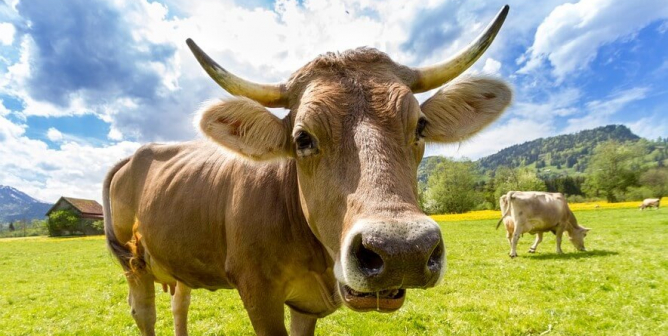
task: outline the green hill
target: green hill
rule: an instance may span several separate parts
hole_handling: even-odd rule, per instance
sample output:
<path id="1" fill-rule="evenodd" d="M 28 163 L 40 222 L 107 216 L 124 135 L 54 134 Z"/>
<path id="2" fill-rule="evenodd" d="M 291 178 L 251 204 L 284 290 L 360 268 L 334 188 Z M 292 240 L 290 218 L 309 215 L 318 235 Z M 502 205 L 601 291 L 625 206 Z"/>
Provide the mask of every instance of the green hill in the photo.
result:
<path id="1" fill-rule="evenodd" d="M 479 159 L 478 164 L 483 171 L 492 171 L 502 166 L 514 168 L 521 166 L 532 166 L 539 169 L 552 168 L 551 170 L 563 170 L 571 173 L 582 172 L 586 169 L 589 159 L 594 149 L 599 143 L 609 140 L 614 140 L 624 143 L 637 141 L 641 139 L 625 126 L 621 125 L 609 125 L 601 127 L 572 134 L 568 134 L 545 138 L 541 138 L 506 148 L 495 154 Z"/>
<path id="2" fill-rule="evenodd" d="M 538 169 L 539 175 L 546 180 L 565 175 L 572 176 L 581 176 L 586 169 L 594 149 L 600 143 L 609 140 L 615 140 L 622 143 L 642 144 L 642 148 L 647 152 L 642 159 L 644 166 L 649 167 L 668 164 L 668 139 L 661 139 L 654 141 L 650 141 L 637 136 L 628 127 L 621 125 L 609 125 L 589 130 L 581 131 L 577 133 L 537 139 L 503 149 L 495 154 L 484 157 L 476 161 L 483 176 L 495 171 L 502 166 L 513 168 L 523 166 Z M 431 171 L 436 165 L 444 159 L 440 156 L 424 157 L 418 169 L 418 181 L 426 182 Z"/>

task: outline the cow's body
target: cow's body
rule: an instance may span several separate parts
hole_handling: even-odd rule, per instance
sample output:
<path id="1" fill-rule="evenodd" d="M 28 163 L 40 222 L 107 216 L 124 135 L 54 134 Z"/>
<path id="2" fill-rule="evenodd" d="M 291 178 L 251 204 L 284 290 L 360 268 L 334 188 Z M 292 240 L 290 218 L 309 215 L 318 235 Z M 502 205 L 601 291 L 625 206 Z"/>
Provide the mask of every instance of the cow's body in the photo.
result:
<path id="1" fill-rule="evenodd" d="M 402 306 L 408 288 L 433 288 L 445 273 L 445 248 L 440 227 L 420 210 L 417 200 L 417 169 L 424 152 L 425 142 L 458 142 L 470 137 L 497 119 L 511 101 L 512 92 L 506 84 L 495 79 L 470 77 L 447 84 L 421 105 L 413 94 L 428 91 L 450 81 L 474 63 L 495 37 L 508 10 L 506 5 L 489 28 L 472 45 L 451 60 L 429 67 L 414 69 L 395 63 L 384 53 L 367 48 L 322 55 L 295 72 L 287 82 L 279 84 L 256 84 L 236 77 L 218 65 L 191 40 L 186 41 L 202 66 L 217 83 L 237 97 L 210 104 L 198 115 L 200 129 L 209 140 L 173 145 L 147 145 L 114 167 L 107 176 L 104 186 L 105 229 L 108 245 L 127 273 L 131 312 L 143 335 L 154 335 L 155 320 L 154 281 L 170 288 L 176 335 L 185 335 L 191 288 L 237 288 L 257 335 L 287 335 L 284 323 L 284 305 L 290 306 L 292 335 L 313 335 L 317 318 L 331 313 L 341 304 L 358 311 L 395 311 Z M 265 107 L 283 107 L 291 110 L 282 120 L 270 113 Z"/>
<path id="2" fill-rule="evenodd" d="M 649 198 L 651 199 L 647 199 L 643 200 L 642 204 L 639 206 L 640 210 L 644 210 L 646 208 L 650 208 L 654 207 L 655 209 L 659 209 L 660 205 L 660 199 L 658 198 Z"/>
<path id="3" fill-rule="evenodd" d="M 298 311 L 321 317 L 331 313 L 340 305 L 332 272 L 332 260 L 309 229 L 299 205 L 294 162 L 286 161 L 252 162 L 241 158 L 207 141 L 198 141 L 174 145 L 148 145 L 139 149 L 135 155 L 116 172 L 111 180 L 110 195 L 114 223 L 124 224 L 114 226 L 114 233 L 121 243 L 140 244 L 146 265 L 152 272 L 157 282 L 179 287 L 215 289 L 254 286 L 259 290 L 281 296 L 281 301 Z M 249 306 L 253 300 L 268 300 L 267 296 L 243 300 Z M 133 241 L 135 224 L 140 241 Z M 180 225 L 165 225 L 165 223 L 180 223 Z M 243 289 L 242 294 L 251 292 Z"/>
<path id="4" fill-rule="evenodd" d="M 507 238 L 511 248 L 509 256 L 517 257 L 516 247 L 520 236 L 525 233 L 536 234 L 536 239 L 528 252 L 534 253 L 538 245 L 542 240 L 544 232 L 553 232 L 556 236 L 556 253 L 563 253 L 561 249 L 561 242 L 564 231 L 568 232 L 570 238 L 577 249 L 584 250 L 584 244 L 583 240 L 588 230 L 578 225 L 576 218 L 570 209 L 564 197 L 561 193 L 511 191 L 501 197 L 500 202 L 502 217 L 499 224 L 503 221 L 507 231 Z"/>

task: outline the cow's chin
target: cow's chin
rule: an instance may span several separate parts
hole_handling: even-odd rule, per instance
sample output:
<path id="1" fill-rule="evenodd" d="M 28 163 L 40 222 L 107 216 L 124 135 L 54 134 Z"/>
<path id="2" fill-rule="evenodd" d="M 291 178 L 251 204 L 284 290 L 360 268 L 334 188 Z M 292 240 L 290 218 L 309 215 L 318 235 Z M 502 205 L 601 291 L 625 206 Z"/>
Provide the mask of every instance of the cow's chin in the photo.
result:
<path id="1" fill-rule="evenodd" d="M 369 311 L 388 312 L 393 312 L 400 308 L 403 304 L 405 299 L 406 293 L 406 289 L 392 289 L 375 292 L 358 292 L 346 285 L 339 283 L 338 285 L 339 293 L 343 300 L 344 305 L 353 310 L 361 312 Z"/>

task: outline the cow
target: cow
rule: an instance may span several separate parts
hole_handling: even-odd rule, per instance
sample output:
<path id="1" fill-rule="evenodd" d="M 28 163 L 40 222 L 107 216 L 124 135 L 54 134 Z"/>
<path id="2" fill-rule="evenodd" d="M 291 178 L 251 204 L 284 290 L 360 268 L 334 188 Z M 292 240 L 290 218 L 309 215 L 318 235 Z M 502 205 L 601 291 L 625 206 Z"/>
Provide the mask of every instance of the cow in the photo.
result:
<path id="1" fill-rule="evenodd" d="M 556 235 L 556 253 L 562 254 L 561 244 L 563 232 L 568 232 L 569 239 L 578 251 L 586 251 L 584 244 L 584 239 L 590 229 L 580 226 L 562 194 L 556 193 L 529 191 L 525 192 L 519 191 L 510 191 L 506 195 L 502 195 L 499 200 L 502 216 L 497 224 L 496 229 L 503 221 L 507 232 L 506 236 L 510 245 L 509 257 L 513 258 L 517 256 L 516 247 L 521 235 L 525 233 L 535 234 L 536 238 L 528 253 L 535 253 L 538 244 L 542 241 L 544 232 L 550 231 Z"/>
<path id="2" fill-rule="evenodd" d="M 639 207 L 640 210 L 644 210 L 645 208 L 649 208 L 653 207 L 657 209 L 658 210 L 660 206 L 660 199 L 658 198 L 650 198 L 643 200 L 642 204 Z"/>
<path id="3" fill-rule="evenodd" d="M 282 84 L 261 84 L 242 79 L 222 68 L 190 39 L 186 42 L 203 68 L 220 86 L 235 96 L 203 107 L 196 120 L 206 138 L 178 144 L 147 144 L 111 168 L 103 184 L 104 221 L 107 245 L 125 271 L 129 287 L 128 301 L 135 321 L 142 335 L 155 335 L 155 282 L 171 293 L 175 335 L 186 335 L 191 289 L 237 289 L 257 335 L 287 335 L 284 319 L 284 306 L 290 309 L 292 335 L 313 335 L 317 321 L 343 305 L 355 311 L 393 312 L 402 306 L 409 288 L 428 289 L 442 280 L 446 267 L 446 251 L 440 227 L 420 210 L 417 200 L 417 171 L 427 141 L 440 143 L 459 142 L 472 136 L 498 118 L 511 102 L 512 92 L 506 82 L 486 77 L 458 76 L 481 56 L 498 32 L 509 10 L 506 5 L 487 29 L 471 45 L 451 59 L 432 66 L 413 68 L 394 63 L 386 54 L 371 48 L 360 48 L 340 53 L 327 53 L 306 64 Z M 444 86 L 421 105 L 413 95 Z M 271 113 L 266 107 L 283 107 L 290 111 L 282 120 Z"/>

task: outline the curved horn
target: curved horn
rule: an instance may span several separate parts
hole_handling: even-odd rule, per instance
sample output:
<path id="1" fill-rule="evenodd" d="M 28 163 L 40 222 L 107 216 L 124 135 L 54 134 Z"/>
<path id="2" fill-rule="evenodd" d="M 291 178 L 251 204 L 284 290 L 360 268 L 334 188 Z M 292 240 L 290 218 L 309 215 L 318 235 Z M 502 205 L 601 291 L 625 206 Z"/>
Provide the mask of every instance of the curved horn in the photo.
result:
<path id="1" fill-rule="evenodd" d="M 186 42 L 188 46 L 200 64 L 214 81 L 231 94 L 246 97 L 256 101 L 266 107 L 287 107 L 287 102 L 284 84 L 264 84 L 254 83 L 238 77 L 224 69 L 206 54 L 192 39 L 188 38 Z"/>
<path id="2" fill-rule="evenodd" d="M 505 5 L 499 12 L 494 20 L 478 38 L 458 54 L 443 62 L 433 65 L 415 69 L 418 74 L 417 80 L 411 86 L 413 93 L 421 93 L 436 88 L 453 79 L 462 73 L 472 65 L 485 51 L 490 46 L 501 27 L 509 11 L 509 6 Z"/>

